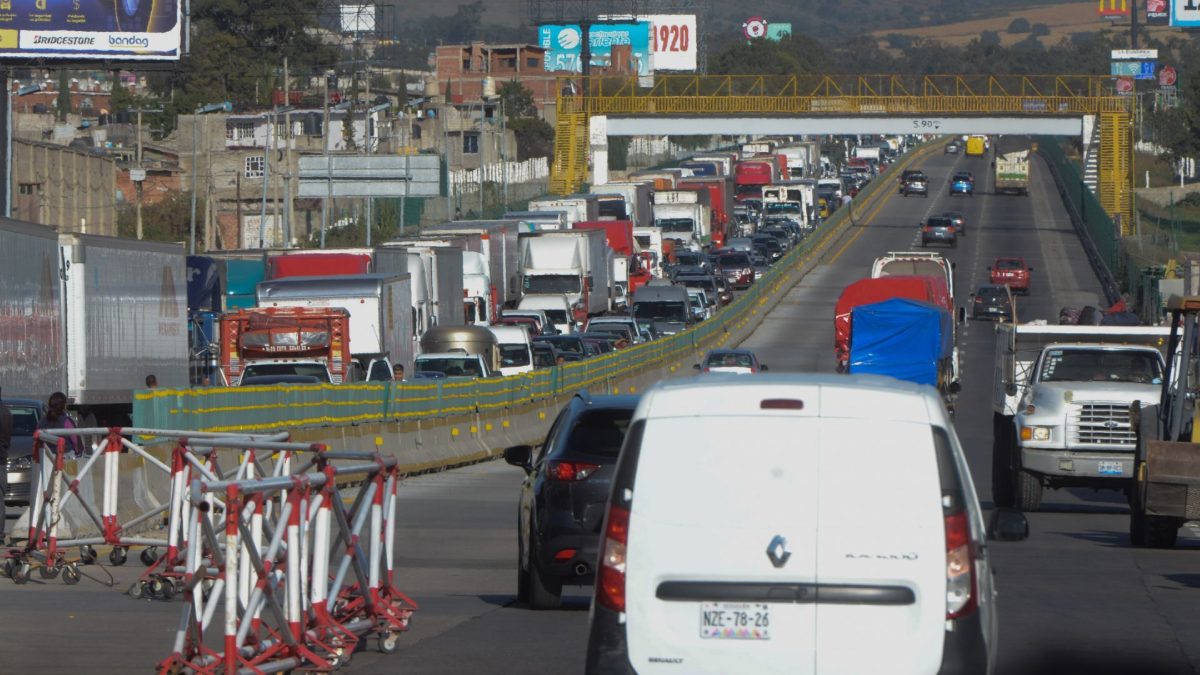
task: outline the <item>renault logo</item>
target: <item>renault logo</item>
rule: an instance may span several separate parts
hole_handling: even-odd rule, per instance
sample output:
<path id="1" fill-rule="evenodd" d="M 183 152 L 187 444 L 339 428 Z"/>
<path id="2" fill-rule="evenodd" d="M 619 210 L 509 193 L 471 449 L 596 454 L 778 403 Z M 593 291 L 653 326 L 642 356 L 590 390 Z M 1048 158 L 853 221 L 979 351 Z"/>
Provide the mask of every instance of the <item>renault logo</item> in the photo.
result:
<path id="1" fill-rule="evenodd" d="M 774 567 L 781 568 L 785 565 L 789 559 L 791 554 L 786 548 L 786 539 L 780 535 L 776 535 L 771 541 L 766 551 L 767 555 Z"/>

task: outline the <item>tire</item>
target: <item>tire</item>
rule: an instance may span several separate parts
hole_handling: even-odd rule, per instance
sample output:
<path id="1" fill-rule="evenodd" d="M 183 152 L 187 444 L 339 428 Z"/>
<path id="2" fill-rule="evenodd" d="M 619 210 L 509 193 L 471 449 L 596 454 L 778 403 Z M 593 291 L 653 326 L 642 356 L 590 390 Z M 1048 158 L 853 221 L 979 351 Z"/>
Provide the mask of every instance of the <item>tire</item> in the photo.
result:
<path id="1" fill-rule="evenodd" d="M 1147 545 L 1146 540 L 1146 516 L 1140 509 L 1131 504 L 1131 511 L 1129 531 L 1130 544 L 1135 547 L 1143 547 Z"/>
<path id="2" fill-rule="evenodd" d="M 561 583 L 544 579 L 536 564 L 531 564 L 529 572 L 530 606 L 536 610 L 552 610 L 561 608 Z"/>
<path id="3" fill-rule="evenodd" d="M 1178 537 L 1179 523 L 1176 518 L 1169 517 L 1145 515 L 1145 535 L 1144 540 L 1147 547 L 1161 549 L 1170 549 L 1175 547 Z"/>
<path id="4" fill-rule="evenodd" d="M 518 602 L 529 603 L 530 599 L 530 572 L 522 568 L 522 554 L 524 550 L 524 544 L 519 539 L 519 544 L 517 566 L 517 598 Z"/>
<path id="5" fill-rule="evenodd" d="M 1014 498 L 1015 506 L 1024 512 L 1035 512 L 1040 510 L 1042 499 L 1043 487 L 1039 478 L 1035 475 L 1023 469 L 1017 468 L 1015 473 Z"/>
<path id="6" fill-rule="evenodd" d="M 995 507 L 1013 507 L 1015 503 L 1013 480 L 1013 471 L 1011 461 L 1011 444 L 1004 429 L 996 424 L 992 452 L 992 473 L 991 478 L 992 500 Z"/>

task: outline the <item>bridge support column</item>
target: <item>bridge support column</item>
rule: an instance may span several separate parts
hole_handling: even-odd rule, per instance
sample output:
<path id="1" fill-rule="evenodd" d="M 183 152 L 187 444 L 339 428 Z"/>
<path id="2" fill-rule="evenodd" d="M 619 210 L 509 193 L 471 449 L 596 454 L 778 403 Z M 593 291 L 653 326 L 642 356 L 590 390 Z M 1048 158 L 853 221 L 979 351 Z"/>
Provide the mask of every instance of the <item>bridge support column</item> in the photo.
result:
<path id="1" fill-rule="evenodd" d="M 608 133 L 607 116 L 597 115 L 589 118 L 589 154 L 592 173 L 591 186 L 605 185 L 609 182 L 608 169 Z"/>
<path id="2" fill-rule="evenodd" d="M 1117 236 L 1129 236 L 1133 230 L 1133 168 L 1132 164 L 1133 138 L 1132 117 L 1128 111 L 1103 112 L 1099 115 L 1100 135 L 1099 164 L 1099 196 L 1101 205 L 1118 225 Z"/>

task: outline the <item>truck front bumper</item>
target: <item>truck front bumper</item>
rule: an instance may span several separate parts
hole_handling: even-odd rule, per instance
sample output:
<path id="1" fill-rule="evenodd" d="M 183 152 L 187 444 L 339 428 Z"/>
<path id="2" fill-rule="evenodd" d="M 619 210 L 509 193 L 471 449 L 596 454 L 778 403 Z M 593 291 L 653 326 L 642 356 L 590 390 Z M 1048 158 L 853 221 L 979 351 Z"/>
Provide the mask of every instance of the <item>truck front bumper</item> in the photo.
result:
<path id="1" fill-rule="evenodd" d="M 1062 449 L 1046 449 L 1021 447 L 1021 462 L 1022 468 L 1033 473 L 1050 477 L 1083 478 L 1102 480 L 1113 480 L 1128 479 L 1133 476 L 1134 457 L 1132 452 L 1073 451 Z"/>

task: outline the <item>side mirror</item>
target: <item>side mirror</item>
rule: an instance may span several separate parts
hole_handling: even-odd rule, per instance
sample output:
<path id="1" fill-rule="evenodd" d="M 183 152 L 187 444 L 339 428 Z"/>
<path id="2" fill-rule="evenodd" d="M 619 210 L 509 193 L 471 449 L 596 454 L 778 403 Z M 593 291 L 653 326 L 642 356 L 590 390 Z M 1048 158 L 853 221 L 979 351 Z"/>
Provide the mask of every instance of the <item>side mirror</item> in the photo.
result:
<path id="1" fill-rule="evenodd" d="M 693 367 L 693 369 L 698 371 L 702 370 L 702 368 L 701 364 L 694 364 Z"/>
<path id="2" fill-rule="evenodd" d="M 765 364 L 760 364 L 759 368 L 761 372 L 762 371 L 765 372 L 769 370 L 769 367 Z"/>
<path id="3" fill-rule="evenodd" d="M 528 474 L 531 470 L 532 445 L 519 445 L 506 448 L 504 451 L 504 458 L 506 463 L 521 468 Z"/>
<path id="4" fill-rule="evenodd" d="M 1027 539 L 1029 535 L 1029 525 L 1026 516 L 1018 509 L 1004 507 L 993 510 L 987 529 L 988 539 L 996 541 L 1021 541 Z"/>

